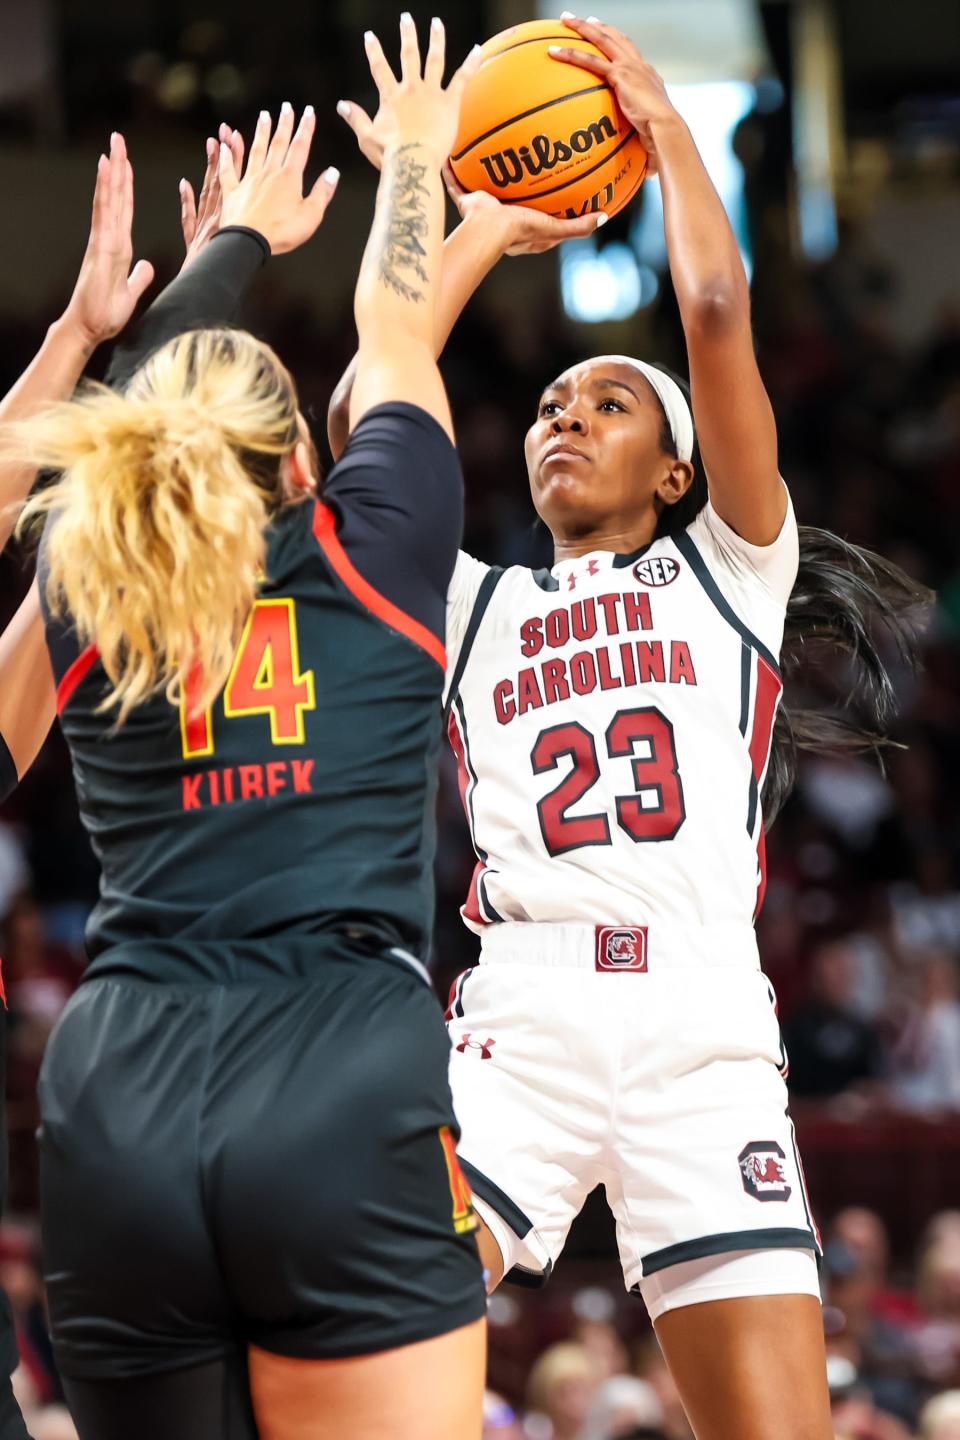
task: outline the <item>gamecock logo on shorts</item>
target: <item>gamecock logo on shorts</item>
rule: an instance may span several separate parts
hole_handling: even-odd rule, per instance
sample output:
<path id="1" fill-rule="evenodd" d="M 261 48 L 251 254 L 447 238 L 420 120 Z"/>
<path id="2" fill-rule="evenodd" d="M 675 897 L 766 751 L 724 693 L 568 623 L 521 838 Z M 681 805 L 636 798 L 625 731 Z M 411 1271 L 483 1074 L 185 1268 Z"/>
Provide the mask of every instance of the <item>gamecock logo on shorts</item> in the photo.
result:
<path id="1" fill-rule="evenodd" d="M 647 968 L 647 927 L 624 927 L 602 926 L 596 928 L 596 970 L 601 971 L 619 971 L 624 970 L 645 972 Z"/>
<path id="2" fill-rule="evenodd" d="M 785 1152 L 776 1141 L 759 1141 L 750 1143 L 739 1153 L 738 1160 L 744 1190 L 759 1201 L 787 1201 L 791 1194 L 791 1187 L 786 1181 L 784 1168 Z"/>
<path id="3" fill-rule="evenodd" d="M 633 566 L 633 574 L 640 583 L 651 588 L 658 588 L 672 583 L 678 576 L 680 569 L 680 562 L 669 556 L 654 556 L 641 559 Z"/>
<path id="4" fill-rule="evenodd" d="M 488 1060 L 492 1058 L 492 1048 L 496 1042 L 495 1039 L 489 1037 L 484 1041 L 476 1040 L 469 1032 L 463 1034 L 456 1048 L 458 1052 L 464 1053 L 469 1049 L 475 1049 L 481 1051 L 481 1060 Z"/>

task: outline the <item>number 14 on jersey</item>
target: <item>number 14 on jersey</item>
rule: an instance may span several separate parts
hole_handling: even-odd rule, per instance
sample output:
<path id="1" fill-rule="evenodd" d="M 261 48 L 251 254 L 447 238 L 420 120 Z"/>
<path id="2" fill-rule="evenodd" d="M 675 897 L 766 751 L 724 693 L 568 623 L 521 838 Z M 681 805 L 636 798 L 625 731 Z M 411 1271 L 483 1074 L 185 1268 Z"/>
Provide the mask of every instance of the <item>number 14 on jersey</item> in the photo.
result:
<path id="1" fill-rule="evenodd" d="M 227 719 L 253 715 L 268 715 L 273 745 L 304 743 L 304 712 L 316 708 L 314 677 L 312 670 L 300 672 L 296 610 L 293 598 L 257 599 L 245 624 L 222 697 L 224 715 Z M 188 678 L 179 711 L 183 755 L 186 760 L 214 754 L 213 709 L 198 710 L 199 673 Z"/>

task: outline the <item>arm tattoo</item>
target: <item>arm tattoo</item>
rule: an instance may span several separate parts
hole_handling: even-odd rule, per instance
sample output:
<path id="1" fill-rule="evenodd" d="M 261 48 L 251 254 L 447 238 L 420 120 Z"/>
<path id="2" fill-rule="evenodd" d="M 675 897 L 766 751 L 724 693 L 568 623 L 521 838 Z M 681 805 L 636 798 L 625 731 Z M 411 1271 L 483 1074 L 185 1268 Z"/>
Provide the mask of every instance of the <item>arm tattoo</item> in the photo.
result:
<path id="1" fill-rule="evenodd" d="M 421 241 L 426 237 L 429 224 L 425 209 L 425 200 L 429 198 L 429 190 L 421 183 L 429 167 L 418 162 L 406 152 L 416 149 L 417 145 L 405 145 L 398 150 L 391 181 L 386 222 L 386 233 L 380 257 L 379 270 L 381 280 L 401 298 L 415 302 L 424 300 L 424 293 L 399 273 L 401 269 L 412 270 L 415 277 L 424 283 L 429 279 L 423 263 L 427 251 Z"/>

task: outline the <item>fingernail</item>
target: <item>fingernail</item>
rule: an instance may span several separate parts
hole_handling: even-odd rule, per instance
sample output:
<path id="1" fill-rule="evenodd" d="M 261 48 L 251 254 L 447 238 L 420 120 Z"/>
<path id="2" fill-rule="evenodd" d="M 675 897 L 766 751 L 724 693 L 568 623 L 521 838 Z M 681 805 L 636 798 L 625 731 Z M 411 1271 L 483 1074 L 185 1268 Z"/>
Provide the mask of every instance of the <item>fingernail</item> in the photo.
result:
<path id="1" fill-rule="evenodd" d="M 217 142 L 212 137 L 208 137 L 206 144 L 206 152 L 208 159 L 213 157 Z"/>
<path id="2" fill-rule="evenodd" d="M 596 228 L 599 228 L 607 223 L 610 217 L 607 213 L 602 211 L 597 213 L 596 222 Z"/>
<path id="3" fill-rule="evenodd" d="M 573 12 L 566 10 L 561 13 L 560 19 L 564 21 L 576 18 Z"/>
<path id="4" fill-rule="evenodd" d="M 471 50 L 468 58 L 472 58 L 476 56 L 480 53 L 482 49 L 482 45 L 480 43 L 476 43 Z"/>
<path id="5" fill-rule="evenodd" d="M 269 123 L 270 119 L 270 114 L 268 110 L 264 109 L 260 111 L 259 118 L 259 122 L 265 122 Z"/>
<path id="6" fill-rule="evenodd" d="M 597 16 L 593 15 L 587 17 L 587 23 L 595 23 L 597 24 L 602 23 Z"/>
<path id="7" fill-rule="evenodd" d="M 281 115 L 286 115 L 292 113 L 292 107 L 290 103 L 285 101 L 281 107 Z"/>
<path id="8" fill-rule="evenodd" d="M 181 177 L 178 188 L 181 195 L 183 195 L 185 191 L 186 187 L 186 179 Z"/>
<path id="9" fill-rule="evenodd" d="M 342 100 L 337 103 L 336 109 L 338 114 L 344 117 L 349 115 L 351 108 L 350 103 L 344 100 Z"/>
<path id="10" fill-rule="evenodd" d="M 439 16 L 433 16 L 431 22 L 431 28 L 438 30 L 443 29 L 443 22 Z"/>
<path id="11" fill-rule="evenodd" d="M 374 32 L 368 29 L 364 33 L 364 40 L 365 44 L 370 44 L 375 38 Z"/>
<path id="12" fill-rule="evenodd" d="M 562 47 L 556 45 L 548 46 L 548 54 L 553 55 L 558 55 L 562 53 Z"/>
<path id="13" fill-rule="evenodd" d="M 315 113 L 314 108 L 312 104 L 307 104 L 304 109 L 302 118 L 312 117 Z"/>
<path id="14" fill-rule="evenodd" d="M 401 24 L 412 24 L 412 16 L 410 12 L 402 12 L 400 18 Z"/>
<path id="15" fill-rule="evenodd" d="M 111 145 L 115 142 L 117 138 L 118 132 L 112 131 L 110 137 Z"/>
<path id="16" fill-rule="evenodd" d="M 324 180 L 331 185 L 336 185 L 340 177 L 340 170 L 336 167 L 330 165 L 323 173 Z"/>

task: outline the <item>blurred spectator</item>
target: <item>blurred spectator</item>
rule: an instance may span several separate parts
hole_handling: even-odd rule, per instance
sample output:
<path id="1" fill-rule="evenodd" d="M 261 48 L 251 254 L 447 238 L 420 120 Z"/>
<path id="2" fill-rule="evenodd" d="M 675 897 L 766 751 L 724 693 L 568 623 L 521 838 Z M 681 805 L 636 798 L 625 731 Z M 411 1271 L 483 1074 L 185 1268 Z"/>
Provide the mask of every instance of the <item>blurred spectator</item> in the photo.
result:
<path id="1" fill-rule="evenodd" d="M 875 1284 L 870 1304 L 875 1315 L 894 1322 L 909 1323 L 916 1319 L 917 1310 L 916 1301 L 911 1292 L 892 1286 L 889 1275 L 890 1245 L 886 1224 L 877 1213 L 862 1206 L 849 1206 L 835 1215 L 828 1232 L 828 1254 L 834 1241 L 845 1247 Z M 960 1211 L 956 1218 L 960 1226 Z"/>
<path id="2" fill-rule="evenodd" d="M 790 1062 L 790 1089 L 798 1097 L 830 1097 L 854 1087 L 879 1081 L 883 1068 L 880 1031 L 876 1025 L 859 1017 L 852 1005 L 855 960 L 847 944 L 835 940 L 820 946 L 811 957 L 809 997 L 785 1026 L 785 1040 Z"/>
<path id="3" fill-rule="evenodd" d="M 551 1440 L 580 1440 L 587 1414 L 598 1387 L 598 1377 L 594 1360 L 583 1346 L 569 1342 L 552 1346 L 541 1355 L 532 1368 L 527 1387 L 528 1407 L 549 1420 Z"/>
<path id="4" fill-rule="evenodd" d="M 928 1244 L 919 1259 L 918 1296 L 921 1315 L 914 1337 L 915 1364 L 922 1377 L 937 1386 L 960 1385 L 960 1233 L 942 1225 L 939 1232 Z"/>
<path id="5" fill-rule="evenodd" d="M 523 1440 L 523 1431 L 521 1423 L 515 1412 L 503 1397 L 491 1391 L 487 1391 L 484 1397 L 482 1440 Z"/>
<path id="6" fill-rule="evenodd" d="M 914 1110 L 960 1109 L 960 973 L 952 955 L 943 950 L 929 950 L 919 960 L 915 982 L 916 993 L 899 1032 L 893 1053 L 892 1095 L 899 1104 Z"/>
<path id="7" fill-rule="evenodd" d="M 608 1380 L 602 1385 L 590 1407 L 582 1434 L 582 1440 L 622 1440 L 642 1427 L 652 1433 L 662 1435 L 663 1411 L 653 1387 L 647 1382 L 628 1375 L 618 1375 Z"/>
<path id="8" fill-rule="evenodd" d="M 925 1405 L 920 1415 L 918 1440 L 960 1440 L 960 1389 L 941 1393 Z"/>
<path id="9" fill-rule="evenodd" d="M 636 1369 L 639 1376 L 648 1383 L 660 1404 L 662 1415 L 661 1424 L 664 1440 L 693 1440 L 693 1433 L 686 1418 L 677 1388 L 655 1337 L 652 1336 L 639 1347 L 636 1362 Z"/>
<path id="10" fill-rule="evenodd" d="M 0 917 L 5 917 L 17 894 L 29 886 L 30 873 L 22 847 L 14 831 L 7 824 L 0 824 Z"/>
<path id="11" fill-rule="evenodd" d="M 831 1357 L 828 1361 L 828 1378 L 830 1390 L 832 1416 L 838 1440 L 911 1440 L 909 1432 L 897 1419 L 877 1407 L 860 1380 L 856 1367 L 849 1361 L 840 1357 Z"/>
<path id="12" fill-rule="evenodd" d="M 39 1404 L 58 1398 L 59 1387 L 46 1325 L 42 1282 L 37 1261 L 35 1234 L 29 1227 L 6 1220 L 0 1226 L 0 1285 L 9 1298 L 21 1360 L 21 1369 L 29 1383 L 29 1390 Z"/>

